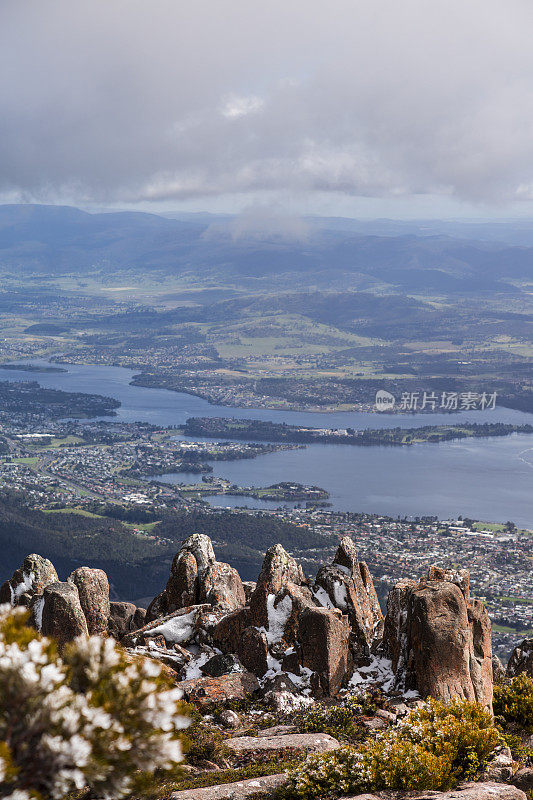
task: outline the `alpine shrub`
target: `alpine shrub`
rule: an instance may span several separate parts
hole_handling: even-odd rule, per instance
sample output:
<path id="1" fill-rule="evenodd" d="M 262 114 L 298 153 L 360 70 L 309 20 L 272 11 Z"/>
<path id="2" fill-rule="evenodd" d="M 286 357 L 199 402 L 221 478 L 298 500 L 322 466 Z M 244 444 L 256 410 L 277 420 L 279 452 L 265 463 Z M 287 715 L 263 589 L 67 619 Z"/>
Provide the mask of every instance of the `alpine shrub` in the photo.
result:
<path id="1" fill-rule="evenodd" d="M 496 715 L 502 717 L 508 723 L 514 723 L 529 733 L 533 732 L 533 678 L 522 673 L 500 685 L 494 686 L 494 711 Z"/>
<path id="2" fill-rule="evenodd" d="M 189 722 L 180 712 L 180 692 L 161 675 L 160 667 L 154 661 L 129 659 L 113 640 L 99 637 L 80 638 L 65 647 L 60 657 L 55 642 L 40 635 L 26 625 L 27 613 L 24 609 L 0 606 L 0 796 L 14 800 L 58 800 L 73 790 L 89 786 L 94 797 L 117 798 L 152 785 L 154 770 L 171 775 L 177 774 L 182 756 L 181 731 Z"/>
<path id="3" fill-rule="evenodd" d="M 349 695 L 341 704 L 333 706 L 317 705 L 313 708 L 298 714 L 293 718 L 298 730 L 303 733 L 326 733 L 342 741 L 356 742 L 365 737 L 365 730 L 361 723 L 364 712 L 360 697 L 356 695 Z"/>
<path id="4" fill-rule="evenodd" d="M 420 708 L 413 711 L 394 727 L 357 747 L 345 746 L 331 752 L 308 756 L 301 766 L 292 772 L 285 789 L 285 797 L 306 800 L 320 800 L 345 794 L 384 790 L 447 790 L 462 780 L 472 779 L 484 766 L 490 754 L 501 740 L 491 716 L 482 706 L 465 701 L 457 701 L 448 705 L 431 699 Z"/>

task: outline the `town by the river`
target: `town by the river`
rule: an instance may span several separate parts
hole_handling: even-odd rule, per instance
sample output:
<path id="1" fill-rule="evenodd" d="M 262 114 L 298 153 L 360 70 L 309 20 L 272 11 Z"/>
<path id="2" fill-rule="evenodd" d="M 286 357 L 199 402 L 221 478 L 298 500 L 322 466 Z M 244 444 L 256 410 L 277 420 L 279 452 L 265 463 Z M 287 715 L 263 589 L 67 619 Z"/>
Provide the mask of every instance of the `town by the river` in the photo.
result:
<path id="1" fill-rule="evenodd" d="M 306 448 L 274 452 L 249 460 L 215 462 L 212 475 L 224 477 L 239 485 L 267 486 L 284 480 L 321 486 L 329 492 L 333 509 L 410 516 L 435 515 L 442 519 L 460 515 L 503 522 L 510 519 L 520 526 L 533 529 L 533 444 L 529 435 L 513 434 L 505 437 L 474 439 L 438 443 L 425 443 L 403 448 L 377 446 L 360 448 L 331 444 L 310 444 Z M 259 419 L 311 427 L 346 428 L 416 427 L 426 425 L 495 421 L 520 424 L 533 422 L 533 415 L 498 407 L 494 410 L 441 414 L 428 414 L 316 413 L 233 408 L 212 405 L 197 396 L 165 390 L 130 386 L 133 370 L 117 367 L 86 365 L 63 365 L 67 371 L 32 374 L 31 379 L 48 388 L 105 395 L 120 401 L 116 421 L 130 422 L 141 421 L 168 427 L 182 425 L 191 416 Z M 198 481 L 198 477 L 179 473 L 159 476 L 160 480 L 178 483 Z M 218 505 L 243 505 L 243 499 L 220 496 L 213 500 Z M 15 381 L 26 379 L 22 372 L 5 370 L 1 379 Z M 248 505 L 270 507 L 276 503 L 249 500 Z"/>

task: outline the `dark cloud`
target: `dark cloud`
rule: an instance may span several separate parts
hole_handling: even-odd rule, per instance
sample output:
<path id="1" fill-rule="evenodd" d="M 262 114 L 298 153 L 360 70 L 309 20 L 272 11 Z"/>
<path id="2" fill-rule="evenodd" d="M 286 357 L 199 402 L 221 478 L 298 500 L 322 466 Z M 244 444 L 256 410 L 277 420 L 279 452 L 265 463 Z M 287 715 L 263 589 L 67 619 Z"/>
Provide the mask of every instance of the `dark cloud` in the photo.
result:
<path id="1" fill-rule="evenodd" d="M 259 195 L 271 189 L 306 196 L 324 192 L 375 197 L 419 193 L 441 194 L 476 201 L 530 199 L 533 195 L 533 4 L 528 0 L 273 0 L 75 0 L 1 0 L 0 11 L 0 192 L 6 197 L 87 202 L 138 202 L 203 198 L 239 193 Z"/>

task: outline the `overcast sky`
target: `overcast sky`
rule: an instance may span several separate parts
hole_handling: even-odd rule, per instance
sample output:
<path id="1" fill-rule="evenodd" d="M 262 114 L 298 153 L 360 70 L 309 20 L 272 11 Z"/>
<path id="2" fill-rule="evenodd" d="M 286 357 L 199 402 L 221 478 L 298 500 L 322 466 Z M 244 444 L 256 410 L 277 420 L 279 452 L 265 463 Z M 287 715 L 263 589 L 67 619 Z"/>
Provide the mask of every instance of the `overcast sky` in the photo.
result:
<path id="1" fill-rule="evenodd" d="M 364 215 L 483 215 L 531 213 L 533 202 L 533 1 L 521 0 L 0 0 L 0 200 L 66 202 L 82 205 L 235 210 L 254 203 L 281 203 L 299 211 Z"/>

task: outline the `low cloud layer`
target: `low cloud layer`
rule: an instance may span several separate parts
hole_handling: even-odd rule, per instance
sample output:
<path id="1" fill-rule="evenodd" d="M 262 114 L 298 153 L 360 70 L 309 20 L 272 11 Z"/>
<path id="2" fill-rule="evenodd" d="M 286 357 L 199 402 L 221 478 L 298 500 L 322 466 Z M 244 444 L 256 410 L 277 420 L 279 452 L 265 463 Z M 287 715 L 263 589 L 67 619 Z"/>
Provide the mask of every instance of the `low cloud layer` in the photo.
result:
<path id="1" fill-rule="evenodd" d="M 308 196 L 318 193 L 378 197 L 429 193 L 488 203 L 533 199 L 533 4 L 528 0 L 325 0 L 149 0 L 1 0 L 0 15 L 0 194 L 20 200 L 136 203 L 279 192 Z"/>

